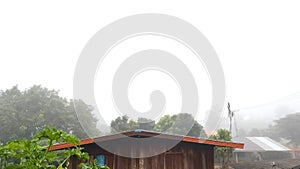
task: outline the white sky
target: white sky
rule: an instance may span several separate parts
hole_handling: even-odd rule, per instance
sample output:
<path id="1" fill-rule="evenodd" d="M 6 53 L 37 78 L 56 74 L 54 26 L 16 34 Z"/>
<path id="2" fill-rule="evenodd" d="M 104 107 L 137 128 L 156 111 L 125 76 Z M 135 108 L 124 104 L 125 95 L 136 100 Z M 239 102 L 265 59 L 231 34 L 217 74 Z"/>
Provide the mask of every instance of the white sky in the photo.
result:
<path id="1" fill-rule="evenodd" d="M 300 80 L 299 76 L 300 68 L 300 1 L 280 1 L 272 0 L 268 1 L 254 0 L 246 2 L 238 0 L 234 1 L 176 1 L 172 0 L 130 1 L 35 1 L 0 1 L 0 90 L 8 89 L 17 84 L 22 88 L 26 88 L 36 84 L 41 84 L 46 87 L 60 90 L 63 97 L 72 98 L 73 75 L 77 60 L 85 44 L 96 32 L 109 23 L 126 16 L 142 13 L 162 13 L 176 16 L 189 22 L 198 28 L 209 40 L 214 47 L 222 63 L 226 79 L 227 99 L 231 102 L 233 109 L 240 109 L 260 105 L 296 93 L 300 91 Z"/>

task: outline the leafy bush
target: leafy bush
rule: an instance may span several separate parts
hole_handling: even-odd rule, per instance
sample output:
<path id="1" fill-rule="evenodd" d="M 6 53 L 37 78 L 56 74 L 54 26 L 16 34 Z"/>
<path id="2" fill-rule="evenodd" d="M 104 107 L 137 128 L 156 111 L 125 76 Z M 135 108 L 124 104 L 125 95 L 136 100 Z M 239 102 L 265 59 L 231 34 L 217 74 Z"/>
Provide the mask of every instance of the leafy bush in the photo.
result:
<path id="1" fill-rule="evenodd" d="M 69 165 L 69 160 L 71 156 L 75 156 L 79 159 L 84 160 L 89 160 L 89 155 L 81 150 L 84 149 L 77 146 L 79 143 L 81 141 L 74 136 L 70 135 L 63 131 L 55 129 L 56 128 L 50 129 L 47 125 L 42 132 L 37 133 L 31 140 L 26 139 L 11 141 L 4 145 L 0 145 L 0 168 L 9 169 L 67 169 Z M 58 143 L 61 143 L 64 142 L 72 144 L 75 147 L 71 148 L 57 151 L 50 151 L 51 146 Z M 84 169 L 110 169 L 106 166 L 99 166 L 95 160 L 93 163 L 83 163 L 79 166 Z"/>
<path id="2" fill-rule="evenodd" d="M 230 166 L 233 150 L 233 148 L 227 147 L 221 147 L 217 146 L 213 149 L 215 149 L 215 158 L 216 160 L 221 162 L 221 169 L 229 169 L 229 164 Z M 216 135 L 212 135 L 211 134 L 210 139 L 219 140 L 227 141 L 231 141 L 232 137 L 231 136 L 231 132 L 225 129 L 218 129 Z"/>

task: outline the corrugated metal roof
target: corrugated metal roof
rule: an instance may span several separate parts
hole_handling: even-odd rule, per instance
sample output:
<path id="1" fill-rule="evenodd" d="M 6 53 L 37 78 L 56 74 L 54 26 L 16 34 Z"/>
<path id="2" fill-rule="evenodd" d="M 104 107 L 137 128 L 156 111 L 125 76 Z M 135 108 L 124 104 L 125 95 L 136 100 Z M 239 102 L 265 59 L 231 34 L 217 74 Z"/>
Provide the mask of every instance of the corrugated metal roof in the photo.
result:
<path id="1" fill-rule="evenodd" d="M 106 136 L 104 136 L 92 139 L 92 138 L 84 140 L 81 140 L 80 144 L 78 145 L 84 145 L 107 141 L 115 140 L 123 138 L 134 137 L 140 138 L 140 136 L 145 137 L 155 137 L 159 139 L 163 139 L 178 140 L 189 143 L 202 144 L 204 144 L 214 146 L 220 146 L 236 148 L 243 148 L 245 144 L 239 143 L 229 142 L 220 140 L 216 140 L 204 139 L 186 136 L 173 135 L 155 132 L 151 131 L 140 130 L 136 130 L 134 131 L 129 131 L 115 134 Z M 74 146 L 68 143 L 62 143 L 60 144 L 54 145 L 50 148 L 51 152 L 52 150 L 56 150 L 73 147 Z"/>
<path id="2" fill-rule="evenodd" d="M 290 151 L 290 149 L 273 140 L 268 137 L 239 137 L 231 139 L 234 140 L 232 141 L 244 143 L 244 149 L 237 149 L 234 151 L 239 152 L 254 152 L 273 151 Z"/>

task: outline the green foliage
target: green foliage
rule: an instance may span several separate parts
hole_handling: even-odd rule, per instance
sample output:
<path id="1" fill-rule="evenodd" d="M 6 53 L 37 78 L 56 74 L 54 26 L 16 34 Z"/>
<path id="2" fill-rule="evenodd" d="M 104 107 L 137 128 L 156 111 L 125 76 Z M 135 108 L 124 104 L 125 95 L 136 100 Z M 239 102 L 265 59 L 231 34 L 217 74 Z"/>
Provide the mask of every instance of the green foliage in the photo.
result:
<path id="1" fill-rule="evenodd" d="M 11 141 L 4 145 L 0 146 L 0 157 L 1 161 L 0 168 L 11 169 L 67 169 L 68 165 L 68 161 L 71 156 L 75 156 L 80 159 L 85 160 L 90 159 L 87 153 L 82 152 L 82 148 L 77 146 L 79 139 L 60 130 L 54 128 L 50 129 L 47 125 L 45 129 L 38 133 L 31 140 L 27 139 Z M 56 151 L 50 151 L 50 147 L 57 143 L 61 143 L 62 142 L 71 143 L 74 147 L 72 148 Z M 82 164 L 83 169 L 85 165 L 90 166 L 93 168 L 84 168 L 87 169 L 110 169 L 107 167 L 101 166 L 94 164 Z"/>
<path id="2" fill-rule="evenodd" d="M 215 149 L 215 159 L 222 163 L 221 164 L 222 169 L 228 169 L 229 167 L 231 156 L 232 158 L 233 149 L 228 147 L 220 147 L 216 146 Z M 231 135 L 230 131 L 229 131 L 225 129 L 219 129 L 216 135 L 212 135 L 208 138 L 216 140 L 231 141 L 232 138 Z"/>
<path id="3" fill-rule="evenodd" d="M 207 138 L 207 136 L 203 128 L 203 126 L 196 121 L 195 120 L 194 124 L 187 135 L 189 136 L 196 137 Z"/>
<path id="4" fill-rule="evenodd" d="M 162 116 L 156 125 L 155 121 L 148 119 L 142 118 L 138 118 L 137 122 L 131 120 L 126 116 L 119 117 L 114 120 L 111 122 L 112 132 L 119 132 L 133 130 L 138 129 L 149 130 L 153 130 L 159 132 L 166 132 L 170 134 L 172 134 L 185 135 L 186 131 L 190 131 L 187 134 L 188 136 L 197 137 L 206 137 L 206 134 L 201 125 L 196 121 L 194 119 L 191 114 L 183 113 L 179 114 L 171 116 L 169 115 Z M 193 128 L 187 128 L 191 125 L 189 124 L 195 124 L 191 127 Z"/>
<path id="5" fill-rule="evenodd" d="M 282 118 L 273 121 L 273 125 L 269 125 L 269 127 L 265 129 L 259 129 L 255 128 L 250 131 L 247 135 L 247 136 L 260 137 L 269 137 L 275 140 L 280 142 L 282 138 L 289 141 L 288 143 L 292 146 L 299 147 L 300 145 L 300 134 L 299 136 L 300 130 L 299 125 L 300 117 L 300 113 L 293 113 L 295 114 L 290 114 Z"/>
<path id="6" fill-rule="evenodd" d="M 113 130 L 111 131 L 112 133 L 125 131 L 134 130 L 136 125 L 136 122 L 132 121 L 129 121 L 129 118 L 126 116 L 122 116 L 117 118 L 111 122 L 111 126 Z"/>
<path id="7" fill-rule="evenodd" d="M 295 146 L 300 146 L 300 130 L 299 125 L 300 117 L 300 113 L 293 113 L 295 114 L 290 114 L 273 122 L 275 123 L 270 130 L 273 131 L 273 135 L 278 136 L 279 136 L 288 140 L 289 140 L 289 144 L 291 144 Z"/>
<path id="8" fill-rule="evenodd" d="M 193 116 L 187 113 L 180 113 L 172 116 L 166 115 L 160 118 L 159 122 L 156 125 L 154 129 L 159 132 L 163 132 L 167 131 L 170 134 L 175 134 L 182 135 L 186 134 L 186 130 L 187 131 L 189 131 L 187 134 L 188 136 L 197 137 L 208 137 L 203 129 L 203 126 L 199 124 L 196 120 L 194 120 Z M 190 128 L 187 128 L 191 125 L 189 124 L 193 124 L 194 125 Z"/>
<path id="9" fill-rule="evenodd" d="M 0 121 L 1 127 L 0 138 L 0 142 L 5 143 L 10 140 L 21 139 L 28 139 L 40 131 L 47 125 L 73 134 L 80 138 L 86 138 L 87 136 L 81 127 L 74 108 L 74 102 L 76 105 L 76 111 L 83 116 L 92 128 L 96 129 L 97 120 L 91 113 L 93 109 L 80 100 L 71 100 L 69 101 L 59 96 L 57 91 L 53 90 L 49 90 L 40 86 L 33 86 L 30 88 L 23 91 L 19 90 L 16 85 L 12 88 L 4 91 L 0 91 Z"/>
<path id="10" fill-rule="evenodd" d="M 96 159 L 93 161 L 94 162 L 89 164 L 85 163 L 80 164 L 80 167 L 83 169 L 109 169 L 109 167 L 107 166 L 102 166 L 97 164 L 97 160 Z"/>
<path id="11" fill-rule="evenodd" d="M 178 116 L 174 116 L 166 115 L 162 117 L 161 117 L 157 124 L 155 126 L 154 130 L 156 131 L 163 132 L 170 128 L 174 123 L 175 122 L 175 118 Z"/>
<path id="12" fill-rule="evenodd" d="M 231 136 L 230 131 L 229 131 L 225 129 L 219 129 L 218 128 L 217 133 L 216 135 L 212 135 L 211 134 L 210 139 L 220 140 L 227 141 L 231 141 L 232 137 Z"/>
<path id="13" fill-rule="evenodd" d="M 122 116 L 117 118 L 111 122 L 112 133 L 119 132 L 134 130 L 136 129 L 151 130 L 153 129 L 155 125 L 155 121 L 149 120 L 151 119 L 142 118 L 138 118 L 137 122 L 133 120 L 129 120 L 128 116 Z"/>
<path id="14" fill-rule="evenodd" d="M 143 118 L 138 118 L 137 123 L 137 127 L 138 129 L 149 130 L 153 130 L 155 126 L 155 121 L 149 119 Z"/>

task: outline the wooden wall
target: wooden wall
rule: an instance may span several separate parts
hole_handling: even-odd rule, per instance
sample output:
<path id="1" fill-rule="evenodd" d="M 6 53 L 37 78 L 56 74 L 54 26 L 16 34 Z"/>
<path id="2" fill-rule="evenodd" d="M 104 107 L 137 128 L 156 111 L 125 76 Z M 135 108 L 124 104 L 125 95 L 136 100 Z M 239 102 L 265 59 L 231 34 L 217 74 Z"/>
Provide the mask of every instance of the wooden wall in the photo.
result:
<path id="1" fill-rule="evenodd" d="M 106 165 L 110 167 L 110 169 L 214 169 L 214 161 L 213 146 L 205 145 L 190 143 L 180 143 L 170 150 L 162 154 L 155 156 L 147 158 L 128 158 L 115 155 L 108 152 L 102 149 L 97 145 L 93 144 L 85 146 L 85 150 L 92 156 L 91 160 L 93 160 L 97 154 L 101 154 L 105 155 L 105 161 Z M 75 158 L 71 158 L 70 163 L 70 169 L 77 169 L 77 165 L 81 162 Z"/>

